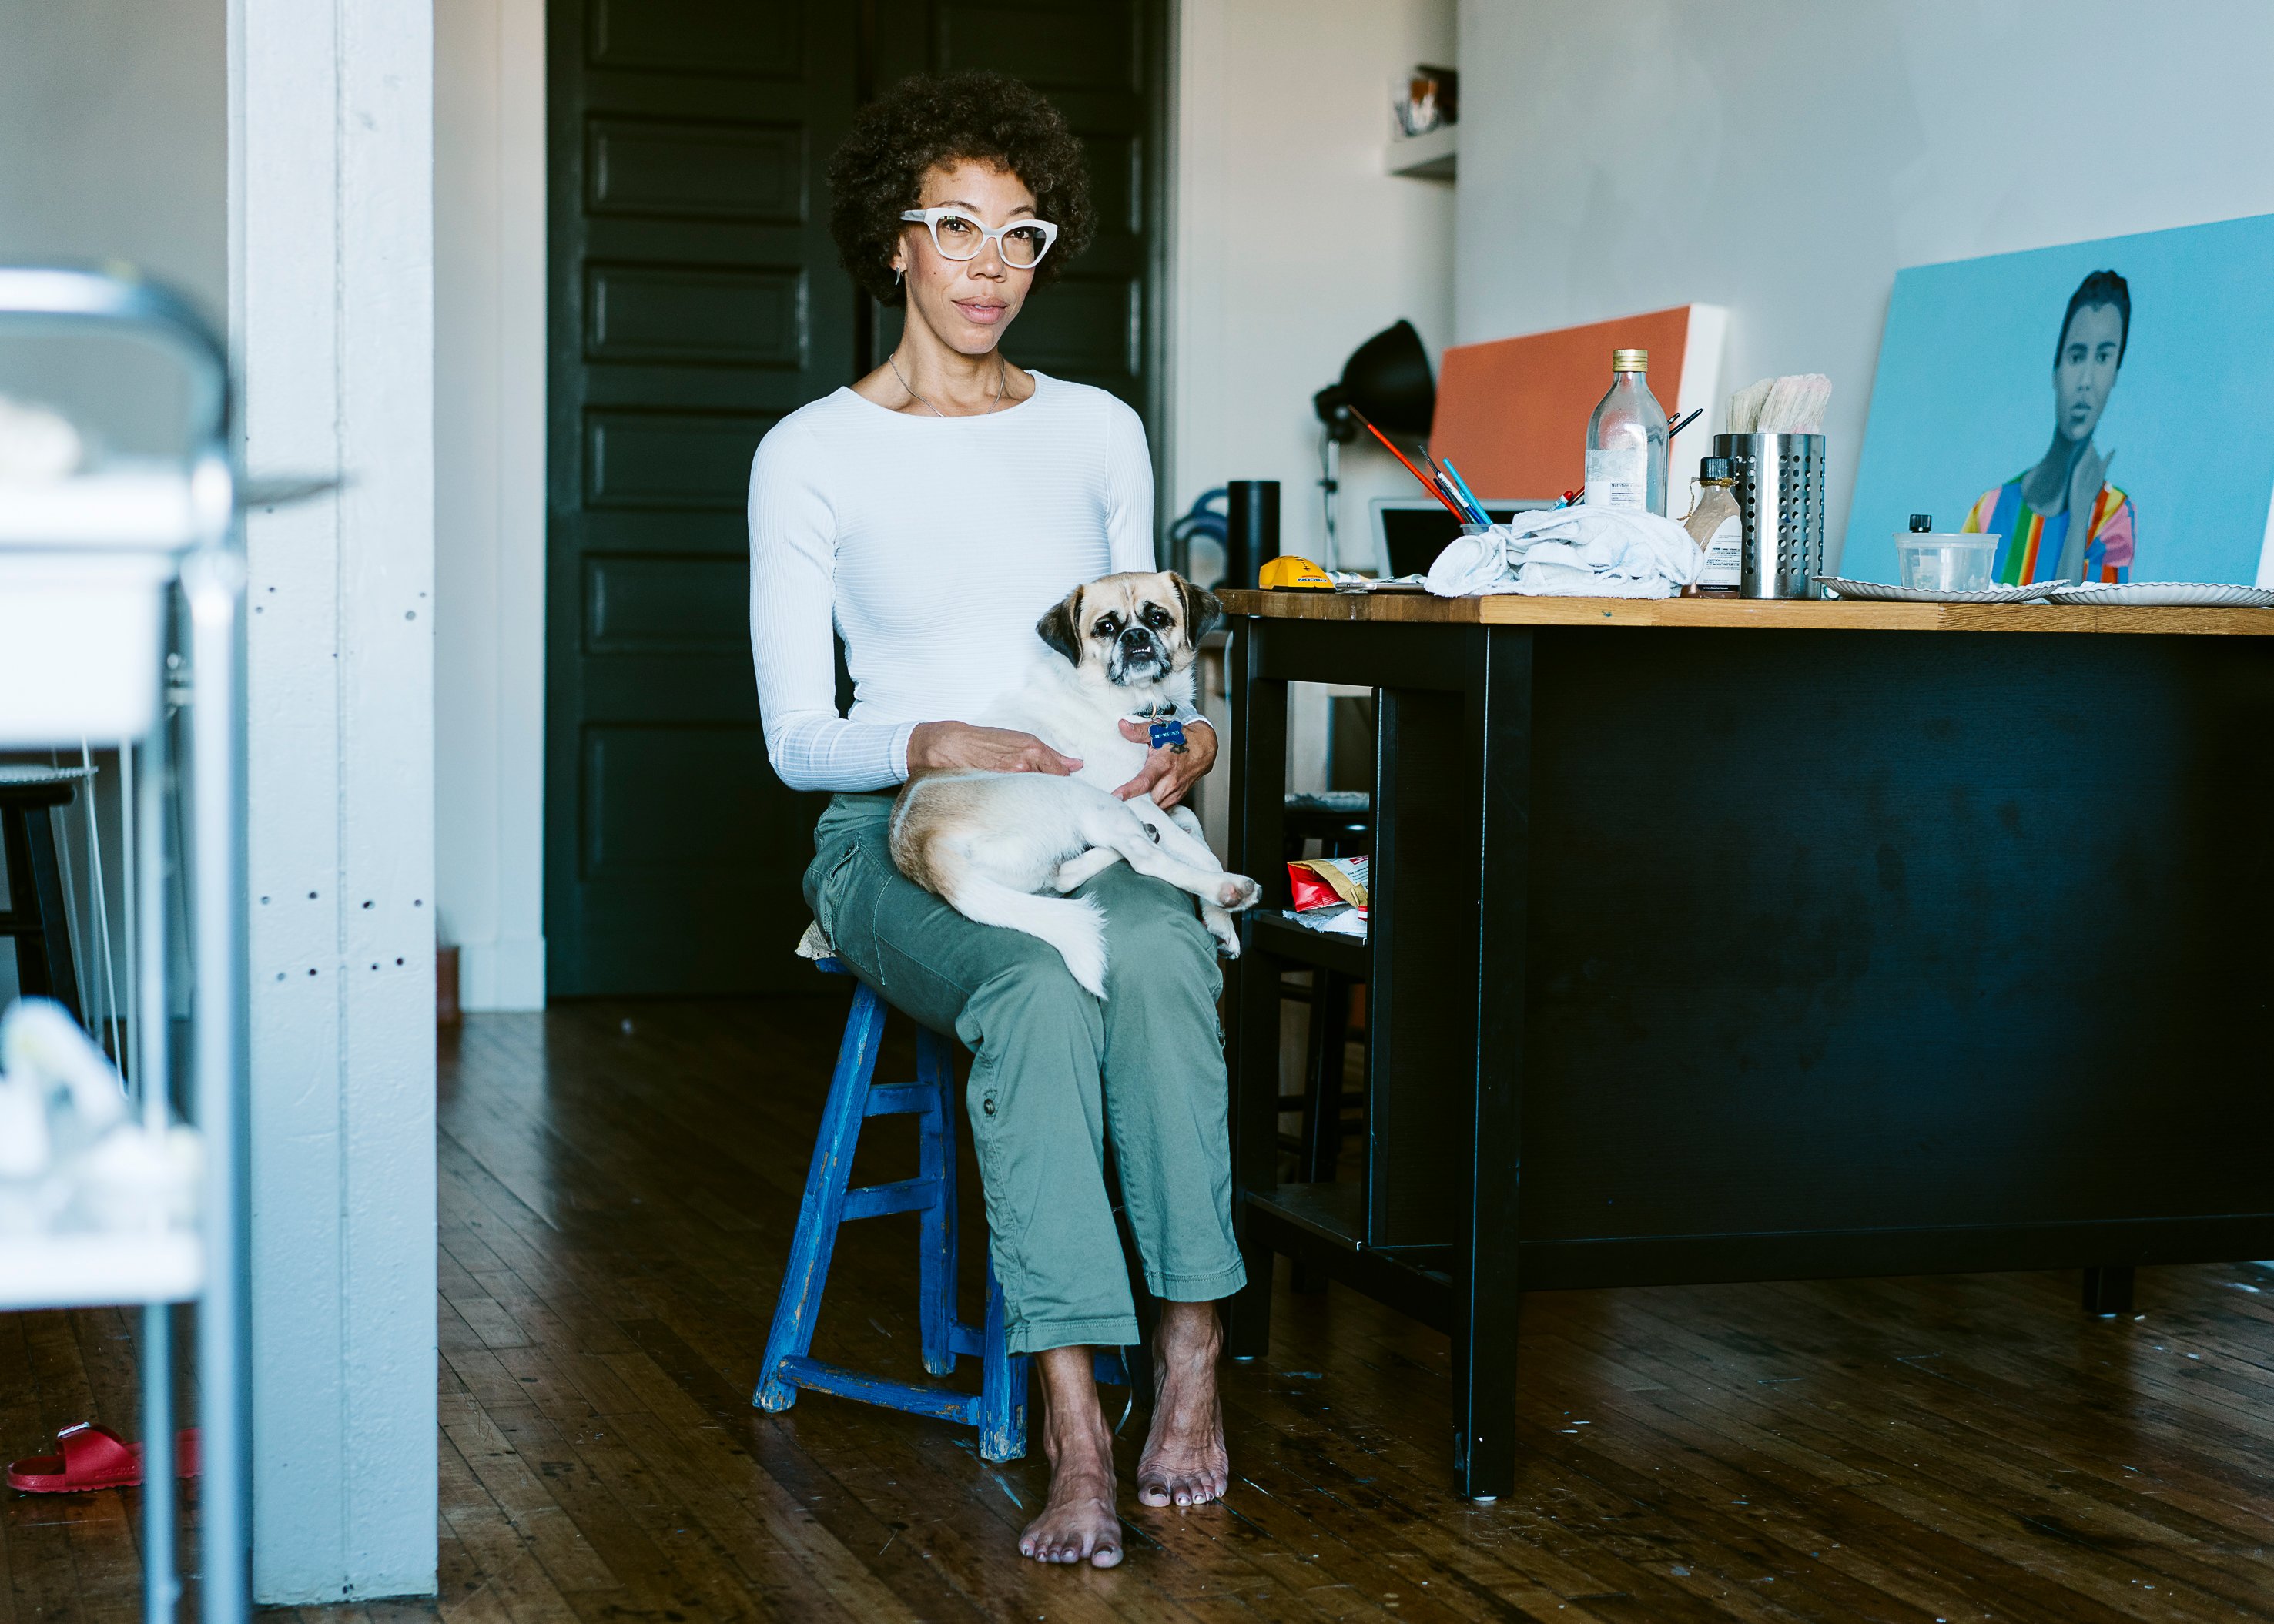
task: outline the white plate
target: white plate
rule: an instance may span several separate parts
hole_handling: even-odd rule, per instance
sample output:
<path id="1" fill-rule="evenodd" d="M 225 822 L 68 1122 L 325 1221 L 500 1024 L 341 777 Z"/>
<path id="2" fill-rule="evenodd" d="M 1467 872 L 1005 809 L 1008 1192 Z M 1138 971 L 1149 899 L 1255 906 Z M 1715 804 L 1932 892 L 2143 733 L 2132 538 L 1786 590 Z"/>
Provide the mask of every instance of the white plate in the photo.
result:
<path id="1" fill-rule="evenodd" d="M 2068 583 L 2054 589 L 2056 602 L 2097 605 L 2274 607 L 2274 590 L 2224 583 L 2137 582 L 2122 583 Z"/>
<path id="2" fill-rule="evenodd" d="M 2003 585 L 1971 591 L 1944 591 L 1850 580 L 1834 576 L 1817 576 L 1818 583 L 1846 599 L 1870 601 L 1981 604 L 2019 603 L 2046 598 L 2058 590 L 2055 584 Z"/>

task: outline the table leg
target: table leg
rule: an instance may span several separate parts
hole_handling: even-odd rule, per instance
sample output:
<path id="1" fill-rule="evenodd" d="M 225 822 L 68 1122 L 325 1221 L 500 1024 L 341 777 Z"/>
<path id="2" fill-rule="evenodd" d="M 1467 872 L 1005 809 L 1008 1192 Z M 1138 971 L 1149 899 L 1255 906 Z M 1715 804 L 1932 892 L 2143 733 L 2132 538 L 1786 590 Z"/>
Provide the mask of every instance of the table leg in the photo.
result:
<path id="1" fill-rule="evenodd" d="M 2107 1266 L 2085 1268 L 2083 1272 L 2082 1297 L 2084 1312 L 2090 1315 L 2106 1318 L 2132 1312 L 2134 1303 L 2135 1270 L 2131 1266 Z"/>
<path id="2" fill-rule="evenodd" d="M 1246 1286 L 1228 1304 L 1225 1349 L 1233 1359 L 1252 1359 L 1268 1352 L 1274 1253 L 1251 1238 L 1245 1203 L 1249 1192 L 1268 1193 L 1277 1187 L 1276 1113 L 1279 1086 L 1280 972 L 1276 960 L 1254 957 L 1252 936 L 1242 928 L 1248 951 L 1230 967 L 1227 991 L 1231 1025 L 1229 1058 L 1234 1221 L 1248 1277 Z M 1226 662 L 1231 703 L 1232 747 L 1238 756 L 1231 808 L 1231 868 L 1256 879 L 1262 888 L 1259 909 L 1287 906 L 1282 838 L 1286 771 L 1287 683 L 1261 676 L 1260 643 L 1266 622 L 1237 622 Z"/>
<path id="3" fill-rule="evenodd" d="M 1516 1377 L 1520 1299 L 1518 1252 L 1521 1169 L 1521 1091 L 1525 1044 L 1532 643 L 1528 629 L 1493 628 L 1477 633 L 1468 690 L 1468 733 L 1478 741 L 1480 936 L 1475 1002 L 1475 1064 L 1468 1223 L 1457 1287 L 1453 1361 L 1457 1474 L 1462 1492 L 1480 1500 L 1510 1492 L 1515 1483 Z"/>

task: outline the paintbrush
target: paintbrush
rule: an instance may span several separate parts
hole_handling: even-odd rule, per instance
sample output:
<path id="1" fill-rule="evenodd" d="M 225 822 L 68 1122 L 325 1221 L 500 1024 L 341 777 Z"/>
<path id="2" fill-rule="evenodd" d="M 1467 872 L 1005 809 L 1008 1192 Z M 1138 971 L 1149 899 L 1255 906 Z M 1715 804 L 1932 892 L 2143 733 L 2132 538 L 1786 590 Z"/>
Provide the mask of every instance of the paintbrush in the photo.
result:
<path id="1" fill-rule="evenodd" d="M 1406 457 L 1382 432 L 1354 407 L 1346 407 L 1356 419 L 1434 496 L 1465 524 L 1476 522 Z"/>

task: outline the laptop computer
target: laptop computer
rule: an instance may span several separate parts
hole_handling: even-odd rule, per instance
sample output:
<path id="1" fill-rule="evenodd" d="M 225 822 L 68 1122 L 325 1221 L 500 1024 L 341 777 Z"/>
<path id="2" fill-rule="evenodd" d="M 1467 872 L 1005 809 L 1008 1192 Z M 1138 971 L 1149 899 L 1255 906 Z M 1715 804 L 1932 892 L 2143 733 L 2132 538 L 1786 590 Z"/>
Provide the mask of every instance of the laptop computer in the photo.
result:
<path id="1" fill-rule="evenodd" d="M 1377 577 L 1386 580 L 1406 575 L 1426 574 L 1439 554 L 1460 532 L 1459 523 L 1442 505 L 1427 496 L 1415 498 L 1373 498 L 1368 505 Z M 1554 505 L 1547 500 L 1487 500 L 1482 505 L 1494 523 L 1505 523 L 1517 511 L 1543 508 Z"/>

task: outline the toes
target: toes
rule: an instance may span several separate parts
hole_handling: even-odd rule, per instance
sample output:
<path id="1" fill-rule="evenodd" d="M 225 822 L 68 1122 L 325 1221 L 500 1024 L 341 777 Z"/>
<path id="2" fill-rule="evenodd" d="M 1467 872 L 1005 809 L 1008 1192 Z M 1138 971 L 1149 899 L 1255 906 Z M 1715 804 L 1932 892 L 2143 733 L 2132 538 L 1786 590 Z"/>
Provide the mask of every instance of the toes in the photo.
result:
<path id="1" fill-rule="evenodd" d="M 1141 1504 L 1156 1507 L 1165 1507 L 1171 1503 L 1170 1491 L 1165 1484 L 1156 1482 L 1140 1484 L 1138 1496 Z"/>
<path id="2" fill-rule="evenodd" d="M 1101 1568 L 1111 1568 L 1118 1565 L 1123 1558 L 1123 1551 L 1118 1544 L 1105 1544 L 1100 1545 L 1089 1559 L 1093 1566 Z"/>

